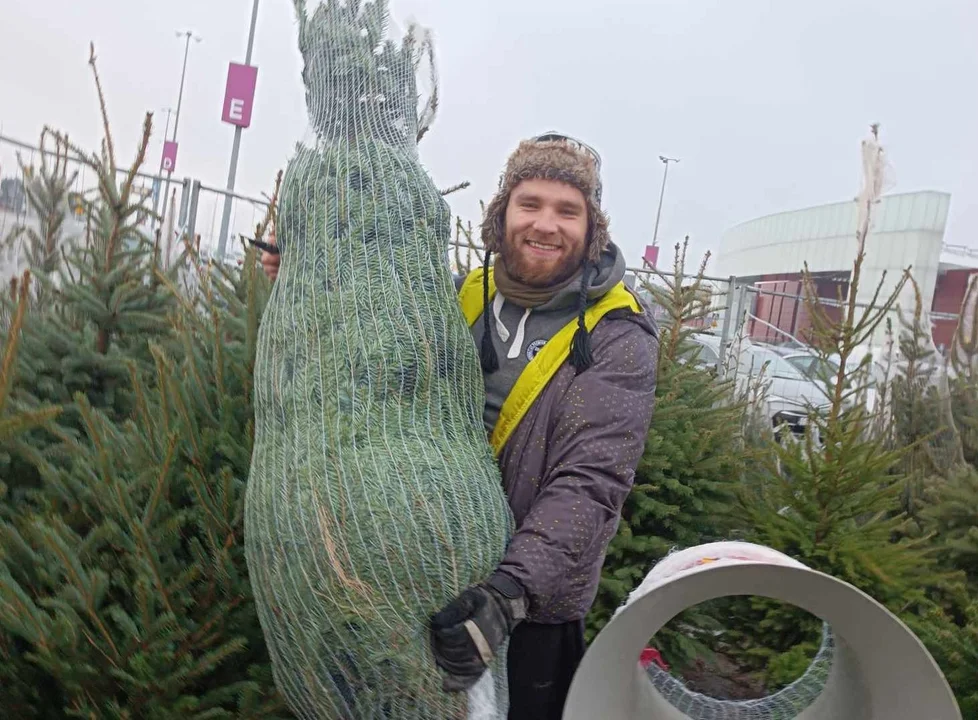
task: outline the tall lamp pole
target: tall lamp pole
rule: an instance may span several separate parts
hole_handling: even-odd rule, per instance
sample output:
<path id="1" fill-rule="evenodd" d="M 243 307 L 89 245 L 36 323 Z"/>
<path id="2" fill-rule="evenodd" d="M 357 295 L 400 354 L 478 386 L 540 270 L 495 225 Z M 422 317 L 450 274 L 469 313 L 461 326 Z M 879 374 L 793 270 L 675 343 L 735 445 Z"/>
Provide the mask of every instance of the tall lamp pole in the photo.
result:
<path id="1" fill-rule="evenodd" d="M 168 108 L 161 108 L 160 111 L 165 112 L 167 117 L 163 138 L 165 143 L 169 134 L 169 125 L 173 112 L 172 108 L 166 107 Z M 154 193 L 153 214 L 156 215 L 158 209 L 159 197 L 159 185 L 157 184 L 158 180 L 154 181 Z"/>
<path id="2" fill-rule="evenodd" d="M 201 43 L 202 38 L 196 35 L 191 31 L 177 31 L 177 37 L 185 37 L 186 41 L 177 107 L 175 115 L 174 127 L 172 141 L 176 142 L 182 104 L 182 99 L 185 82 L 186 70 L 191 38 Z M 172 175 L 172 169 L 167 172 L 167 179 L 164 188 L 164 201 L 163 212 L 165 216 L 167 205 L 166 207 L 169 186 Z"/>
<path id="3" fill-rule="evenodd" d="M 680 159 L 671 158 L 661 155 L 659 157 L 665 166 L 664 174 L 660 194 L 653 236 L 652 245 L 656 247 L 657 239 L 657 233 L 659 225 L 664 194 L 668 171 L 669 163 L 672 162 L 678 163 Z"/>
<path id="4" fill-rule="evenodd" d="M 231 194 L 234 190 L 241 138 L 243 128 L 240 124 L 235 127 L 227 185 L 217 251 L 217 256 L 220 261 L 224 258 L 228 237 L 232 200 Z M 254 0 L 252 10 L 251 20 L 246 52 L 245 65 L 250 67 L 256 29 L 259 0 Z"/>

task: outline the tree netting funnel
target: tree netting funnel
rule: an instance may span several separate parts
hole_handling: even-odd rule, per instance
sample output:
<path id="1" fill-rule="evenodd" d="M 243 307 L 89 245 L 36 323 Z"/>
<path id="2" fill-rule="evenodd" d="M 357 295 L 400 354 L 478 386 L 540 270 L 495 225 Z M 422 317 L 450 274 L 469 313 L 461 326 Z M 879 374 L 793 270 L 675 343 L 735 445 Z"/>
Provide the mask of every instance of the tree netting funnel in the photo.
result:
<path id="1" fill-rule="evenodd" d="M 660 562 L 591 644 L 574 678 L 563 716 L 564 720 L 786 720 L 793 717 L 808 720 L 956 720 L 962 719 L 954 697 L 942 673 L 919 639 L 898 619 L 870 597 L 845 582 L 813 570 L 771 549 L 745 543 L 713 543 L 678 552 Z M 701 602 L 736 595 L 764 596 L 797 606 L 821 618 L 831 630 L 824 633 L 822 649 L 809 671 L 792 686 L 769 698 L 748 702 L 720 701 L 694 693 L 662 672 L 646 673 L 637 660 L 648 639 L 675 615 Z"/>
<path id="2" fill-rule="evenodd" d="M 447 260 L 451 212 L 420 163 L 417 148 L 419 128 L 416 69 L 429 54 L 424 36 L 412 29 L 399 44 L 385 39 L 388 17 L 387 0 L 318 3 L 314 10 L 295 0 L 311 134 L 290 159 L 283 178 L 276 226 L 282 266 L 260 323 L 255 372 L 255 441 L 245 507 L 245 538 L 249 573 L 277 687 L 300 719 L 454 720 L 476 716 L 465 695 L 444 693 L 428 644 L 428 618 L 468 585 L 484 580 L 500 562 L 512 530 L 512 520 L 482 421 L 485 392 L 475 347 L 459 307 Z M 505 654 L 501 652 L 479 690 L 494 708 L 479 717 L 506 716 Z"/>

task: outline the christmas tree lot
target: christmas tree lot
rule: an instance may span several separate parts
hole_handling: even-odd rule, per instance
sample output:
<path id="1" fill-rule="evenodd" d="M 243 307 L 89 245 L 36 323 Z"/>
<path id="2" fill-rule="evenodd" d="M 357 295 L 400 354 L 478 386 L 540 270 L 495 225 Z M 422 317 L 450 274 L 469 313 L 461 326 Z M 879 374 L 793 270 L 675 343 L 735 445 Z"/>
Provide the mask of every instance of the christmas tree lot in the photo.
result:
<path id="1" fill-rule="evenodd" d="M 163 265 L 160 236 L 141 229 L 150 210 L 132 189 L 155 126 L 147 115 L 134 156 L 124 159 L 114 143 L 93 52 L 91 66 L 106 136 L 98 153 L 88 152 L 51 128 L 43 132 L 50 159 L 32 169 L 27 201 L 42 220 L 40 233 L 15 229 L 28 271 L 4 280 L 0 317 L 0 718 L 293 718 L 275 682 L 245 556 L 245 500 L 254 446 L 257 351 L 272 288 L 249 245 L 239 267 L 205 263 L 189 241 L 174 264 Z M 851 285 L 841 316 L 826 312 L 809 281 L 805 300 L 814 323 L 813 349 L 832 368 L 827 414 L 812 411 L 803 437 L 778 441 L 772 427 L 757 434 L 748 400 L 727 373 L 704 370 L 694 360 L 693 325 L 709 311 L 701 291 L 705 264 L 687 275 L 686 247 L 677 245 L 674 268 L 646 287 L 662 311 L 657 407 L 636 481 L 606 559 L 601 586 L 587 626 L 592 639 L 659 558 L 676 549 L 716 540 L 741 539 L 769 546 L 863 589 L 901 618 L 925 643 L 952 685 L 964 718 L 978 718 L 978 413 L 978 285 L 968 289 L 949 362 L 934 353 L 925 308 L 907 306 L 891 329 L 894 358 L 872 409 L 866 406 L 869 360 L 853 371 L 867 334 L 882 331 L 913 268 L 866 310 L 855 303 L 875 199 L 867 197 L 865 225 L 854 228 Z M 762 598 L 729 598 L 690 609 L 649 640 L 675 675 L 702 689 L 704 675 L 718 680 L 730 697 L 756 697 L 774 692 L 801 676 L 820 648 L 822 624 L 805 613 Z M 77 237 L 64 230 L 70 158 L 79 158 L 98 178 L 85 198 L 85 232 Z M 454 232 L 458 270 L 482 258 L 459 220 Z M 259 240 L 281 204 L 276 180 L 268 216 L 254 229 Z M 327 172 L 363 182 L 334 156 Z M 296 288 L 303 277 L 278 279 Z"/>
<path id="2" fill-rule="evenodd" d="M 131 192 L 153 128 L 148 115 L 132 166 L 120 174 L 92 51 L 92 61 L 106 133 L 100 154 L 89 154 L 60 137 L 60 145 L 97 173 L 97 190 L 87 201 L 86 236 L 69 241 L 46 233 L 38 240 L 59 245 L 60 262 L 24 274 L 12 298 L 6 298 L 3 375 L 2 490 L 0 505 L 0 716 L 12 718 L 102 717 L 119 718 L 288 717 L 275 691 L 245 569 L 243 542 L 243 498 L 250 458 L 253 417 L 251 401 L 257 328 L 269 287 L 251 252 L 239 273 L 203 266 L 189 246 L 173 271 L 162 270 L 157 237 L 146 237 L 136 223 L 146 212 Z M 32 194 L 39 215 L 52 219 L 65 212 L 61 196 Z M 179 269 L 197 273 L 200 282 L 192 293 L 181 287 Z M 62 172 L 57 163 L 37 170 L 50 183 Z M 33 287 L 45 288 L 46 303 L 37 303 Z"/>

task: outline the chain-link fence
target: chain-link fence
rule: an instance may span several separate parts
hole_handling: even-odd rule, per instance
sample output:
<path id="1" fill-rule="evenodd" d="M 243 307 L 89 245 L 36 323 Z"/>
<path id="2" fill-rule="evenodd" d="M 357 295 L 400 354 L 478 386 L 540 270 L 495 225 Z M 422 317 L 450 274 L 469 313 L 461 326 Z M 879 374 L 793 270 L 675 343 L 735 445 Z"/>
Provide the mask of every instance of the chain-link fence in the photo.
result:
<path id="1" fill-rule="evenodd" d="M 44 233 L 46 219 L 39 217 L 29 201 L 30 184 L 44 168 L 49 174 L 55 169 L 64 182 L 66 193 L 61 199 L 64 209 L 61 237 L 70 244 L 76 242 L 85 236 L 87 219 L 86 203 L 91 201 L 98 192 L 96 173 L 88 163 L 54 134 L 45 132 L 41 137 L 37 146 L 0 134 L 0 272 L 3 278 L 18 275 L 24 270 L 23 244 L 29 232 Z M 138 173 L 133 186 L 133 202 L 147 209 L 141 217 L 141 224 L 148 235 L 152 234 L 158 225 L 153 220 L 151 212 L 154 196 L 164 178 L 145 173 Z M 119 170 L 120 181 L 128 170 Z"/>
<path id="2" fill-rule="evenodd" d="M 135 200 L 147 209 L 143 225 L 148 238 L 159 230 L 163 256 L 169 262 L 178 257 L 184 246 L 185 239 L 192 238 L 203 259 L 208 261 L 217 258 L 226 205 L 229 219 L 225 236 L 225 263 L 235 263 L 242 259 L 242 238 L 253 237 L 256 226 L 265 216 L 269 204 L 267 199 L 251 197 L 206 185 L 193 178 L 175 178 L 138 172 L 134 188 Z M 93 198 L 97 190 L 97 176 L 89 165 L 74 152 L 61 146 L 53 134 L 45 134 L 37 146 L 0 134 L 0 272 L 4 278 L 22 272 L 21 240 L 13 235 L 22 235 L 24 228 L 40 232 L 41 222 L 28 201 L 27 187 L 32 176 L 39 171 L 43 163 L 57 163 L 69 186 L 65 206 L 64 237 L 70 240 L 84 236 L 86 219 L 85 200 Z M 119 170 L 120 175 L 129 170 Z"/>

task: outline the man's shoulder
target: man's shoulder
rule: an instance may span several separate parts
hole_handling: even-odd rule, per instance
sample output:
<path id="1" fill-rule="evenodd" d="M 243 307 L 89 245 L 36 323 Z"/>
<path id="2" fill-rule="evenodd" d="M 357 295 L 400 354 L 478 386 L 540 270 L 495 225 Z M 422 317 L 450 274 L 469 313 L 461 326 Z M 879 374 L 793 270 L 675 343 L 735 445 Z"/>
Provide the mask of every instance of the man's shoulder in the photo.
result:
<path id="1" fill-rule="evenodd" d="M 632 289 L 623 285 L 624 290 L 635 300 L 638 307 L 638 312 L 632 306 L 613 309 L 606 314 L 599 325 L 604 324 L 613 326 L 615 331 L 607 333 L 610 342 L 621 336 L 636 333 L 650 335 L 657 343 L 659 336 L 659 326 L 650 305 L 646 299 Z"/>

